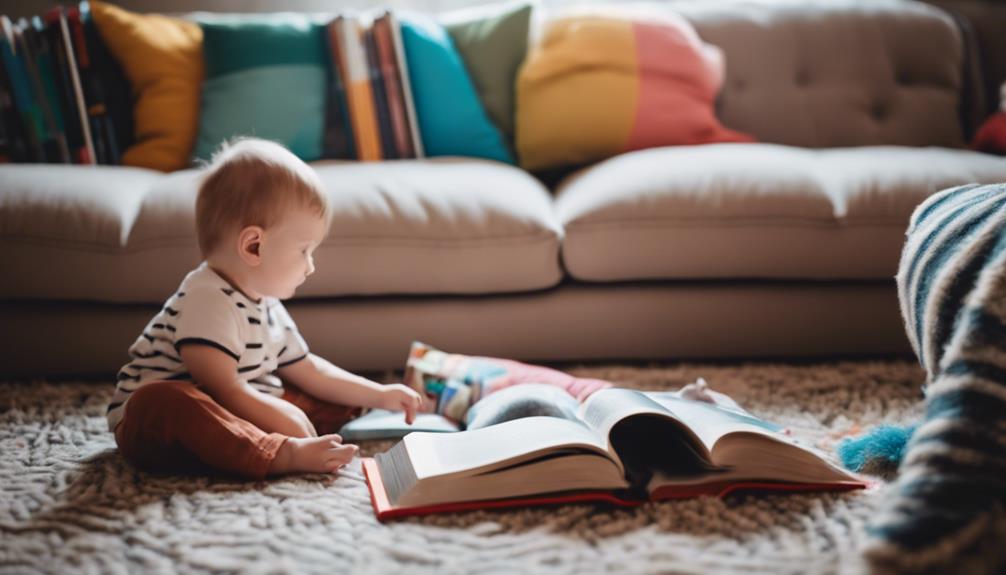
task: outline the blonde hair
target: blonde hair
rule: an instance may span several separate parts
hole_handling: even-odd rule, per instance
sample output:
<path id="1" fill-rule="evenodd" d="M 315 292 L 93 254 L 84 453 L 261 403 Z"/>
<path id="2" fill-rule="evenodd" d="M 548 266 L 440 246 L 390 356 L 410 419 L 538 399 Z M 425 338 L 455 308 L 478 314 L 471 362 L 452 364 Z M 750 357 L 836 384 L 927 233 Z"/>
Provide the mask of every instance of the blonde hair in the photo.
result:
<path id="1" fill-rule="evenodd" d="M 222 243 L 229 232 L 254 225 L 267 229 L 282 219 L 292 207 L 314 210 L 328 225 L 330 208 L 319 178 L 313 169 L 280 144 L 256 138 L 242 137 L 224 143 L 214 155 L 199 187 L 196 205 L 196 224 L 199 247 L 205 258 Z"/>

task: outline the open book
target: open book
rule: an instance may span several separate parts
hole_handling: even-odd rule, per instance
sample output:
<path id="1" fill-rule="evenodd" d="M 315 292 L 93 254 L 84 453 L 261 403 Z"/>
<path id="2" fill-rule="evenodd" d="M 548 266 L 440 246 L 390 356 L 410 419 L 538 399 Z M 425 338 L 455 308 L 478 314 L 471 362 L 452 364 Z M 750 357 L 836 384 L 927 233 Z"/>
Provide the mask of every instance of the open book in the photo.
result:
<path id="1" fill-rule="evenodd" d="M 671 393 L 647 393 L 625 389 L 606 389 L 593 394 L 571 418 L 540 416 L 527 417 L 457 433 L 411 433 L 387 452 L 363 461 L 374 507 L 379 519 L 469 509 L 580 501 L 604 501 L 631 506 L 649 500 L 725 494 L 736 489 L 835 490 L 863 488 L 865 483 L 782 433 L 775 426 L 743 412 L 677 397 Z"/>

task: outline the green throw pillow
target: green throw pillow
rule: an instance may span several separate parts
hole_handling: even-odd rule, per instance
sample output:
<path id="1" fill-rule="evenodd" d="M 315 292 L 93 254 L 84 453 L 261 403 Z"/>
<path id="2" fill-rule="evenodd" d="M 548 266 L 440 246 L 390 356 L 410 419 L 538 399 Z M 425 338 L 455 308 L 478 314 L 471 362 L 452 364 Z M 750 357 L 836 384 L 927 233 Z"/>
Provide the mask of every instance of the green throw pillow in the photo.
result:
<path id="1" fill-rule="evenodd" d="M 199 134 L 195 154 L 199 158 L 208 160 L 221 142 L 240 134 L 278 141 L 306 162 L 321 157 L 327 88 L 326 69 L 327 57 L 323 24 L 315 22 L 305 15 L 282 13 L 265 15 L 207 17 L 199 22 L 204 34 L 205 77 L 202 90 Z"/>
<path id="2" fill-rule="evenodd" d="M 520 2 L 480 9 L 460 11 L 441 16 L 441 21 L 450 34 L 456 48 L 462 57 L 482 102 L 490 118 L 503 133 L 508 141 L 513 141 L 514 124 L 515 83 L 518 70 L 526 56 L 532 8 L 530 4 Z"/>

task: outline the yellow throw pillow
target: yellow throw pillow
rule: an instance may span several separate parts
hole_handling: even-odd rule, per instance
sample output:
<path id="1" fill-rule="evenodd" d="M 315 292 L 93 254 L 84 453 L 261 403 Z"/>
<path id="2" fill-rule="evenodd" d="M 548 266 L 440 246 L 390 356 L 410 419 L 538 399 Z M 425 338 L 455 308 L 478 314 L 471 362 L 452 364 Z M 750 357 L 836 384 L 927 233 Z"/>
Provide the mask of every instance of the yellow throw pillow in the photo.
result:
<path id="1" fill-rule="evenodd" d="M 203 75 L 202 31 L 198 24 L 155 14 L 148 15 L 133 13 L 103 2 L 91 1 L 90 6 L 95 23 L 108 49 L 119 62 L 130 82 L 134 99 L 134 143 L 122 156 L 122 164 L 167 171 L 188 167 L 198 128 L 200 92 Z"/>

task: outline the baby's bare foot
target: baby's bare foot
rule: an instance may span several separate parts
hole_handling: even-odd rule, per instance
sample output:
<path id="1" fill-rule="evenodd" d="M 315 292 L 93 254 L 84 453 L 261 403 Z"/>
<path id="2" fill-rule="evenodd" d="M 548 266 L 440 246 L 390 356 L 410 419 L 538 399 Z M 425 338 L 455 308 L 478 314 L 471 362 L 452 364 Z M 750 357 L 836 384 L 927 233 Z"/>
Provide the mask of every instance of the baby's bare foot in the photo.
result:
<path id="1" fill-rule="evenodd" d="M 291 437 L 284 442 L 273 461 L 269 472 L 274 475 L 301 472 L 330 473 L 334 472 L 351 461 L 359 449 L 356 445 L 341 445 L 342 436 L 331 434 L 318 437 L 302 438 Z"/>

